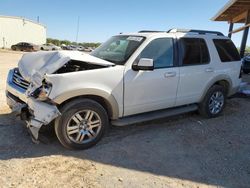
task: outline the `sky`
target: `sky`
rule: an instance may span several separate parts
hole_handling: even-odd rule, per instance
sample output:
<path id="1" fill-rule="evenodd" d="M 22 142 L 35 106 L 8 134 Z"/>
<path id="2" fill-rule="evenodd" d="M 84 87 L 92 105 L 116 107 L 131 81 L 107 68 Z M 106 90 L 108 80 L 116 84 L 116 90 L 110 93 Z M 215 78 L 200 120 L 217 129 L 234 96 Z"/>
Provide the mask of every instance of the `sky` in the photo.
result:
<path id="1" fill-rule="evenodd" d="M 76 41 L 77 29 L 77 23 L 79 17 L 79 30 L 77 42 L 103 42 L 113 35 L 123 32 L 136 32 L 140 30 L 168 30 L 172 28 L 204 29 L 209 30 L 217 30 L 227 34 L 229 25 L 225 22 L 215 22 L 210 20 L 229 0 L 142 0 L 59 0 L 0 0 L 0 15 L 18 16 L 33 20 L 37 20 L 38 15 L 41 23 L 47 26 L 47 37 L 65 40 Z M 233 35 L 233 41 L 240 47 L 242 32 L 238 34 Z M 236 25 L 235 27 L 241 26 Z"/>

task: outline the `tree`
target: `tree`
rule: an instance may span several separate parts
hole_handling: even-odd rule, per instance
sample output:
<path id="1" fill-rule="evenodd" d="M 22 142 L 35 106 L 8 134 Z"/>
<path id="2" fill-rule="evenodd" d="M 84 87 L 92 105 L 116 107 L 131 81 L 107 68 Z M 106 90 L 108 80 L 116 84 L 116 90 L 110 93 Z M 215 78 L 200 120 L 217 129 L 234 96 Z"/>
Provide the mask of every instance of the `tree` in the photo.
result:
<path id="1" fill-rule="evenodd" d="M 51 43 L 55 45 L 60 46 L 63 44 L 68 45 L 77 45 L 85 47 L 90 47 L 94 48 L 92 47 L 97 48 L 99 46 L 100 46 L 101 43 L 78 43 L 67 40 L 60 40 L 51 38 L 47 38 L 47 43 Z"/>

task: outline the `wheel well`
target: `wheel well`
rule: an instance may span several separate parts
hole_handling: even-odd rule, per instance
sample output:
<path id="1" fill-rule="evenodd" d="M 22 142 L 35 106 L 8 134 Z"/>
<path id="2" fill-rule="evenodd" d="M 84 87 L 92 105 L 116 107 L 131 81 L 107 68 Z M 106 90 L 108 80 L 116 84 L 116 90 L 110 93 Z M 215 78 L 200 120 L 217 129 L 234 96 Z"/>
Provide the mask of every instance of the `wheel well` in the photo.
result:
<path id="1" fill-rule="evenodd" d="M 230 83 L 228 81 L 224 80 L 219 80 L 221 81 L 217 81 L 214 85 L 219 85 L 223 87 L 224 87 L 225 90 L 227 95 L 228 95 L 230 86 Z"/>
<path id="2" fill-rule="evenodd" d="M 65 101 L 58 106 L 59 109 L 63 107 L 66 104 L 76 99 L 83 98 L 87 99 L 91 99 L 97 102 L 101 105 L 103 106 L 103 107 L 107 112 L 109 117 L 111 118 L 113 115 L 112 107 L 108 101 L 102 97 L 93 95 L 86 95 L 82 96 L 79 96 L 71 98 Z"/>

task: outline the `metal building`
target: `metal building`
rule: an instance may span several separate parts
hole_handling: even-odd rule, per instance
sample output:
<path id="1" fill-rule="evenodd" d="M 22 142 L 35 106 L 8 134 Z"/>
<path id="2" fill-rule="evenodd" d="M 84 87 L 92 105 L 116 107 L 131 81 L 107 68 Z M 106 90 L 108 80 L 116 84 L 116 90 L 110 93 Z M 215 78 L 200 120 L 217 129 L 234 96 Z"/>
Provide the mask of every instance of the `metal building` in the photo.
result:
<path id="1" fill-rule="evenodd" d="M 46 43 L 46 26 L 43 25 L 34 21 L 19 17 L 5 16 L 0 16 L 0 48 L 8 48 L 12 47 L 10 46 L 19 42 L 28 42 L 39 45 L 42 44 Z"/>

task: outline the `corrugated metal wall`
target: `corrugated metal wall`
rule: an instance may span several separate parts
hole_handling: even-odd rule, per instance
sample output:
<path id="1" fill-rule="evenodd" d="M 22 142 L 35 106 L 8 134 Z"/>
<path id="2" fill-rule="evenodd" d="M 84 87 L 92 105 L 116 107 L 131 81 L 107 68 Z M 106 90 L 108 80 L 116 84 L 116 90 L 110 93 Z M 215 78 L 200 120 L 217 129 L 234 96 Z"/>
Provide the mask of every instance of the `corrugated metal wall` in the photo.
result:
<path id="1" fill-rule="evenodd" d="M 28 42 L 33 43 L 38 45 L 46 43 L 46 27 L 42 25 L 22 18 L 16 17 L 0 16 L 0 48 L 8 48 L 12 47 L 10 46 L 19 42 Z"/>

